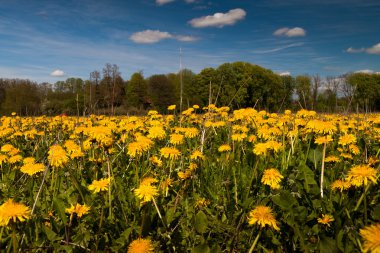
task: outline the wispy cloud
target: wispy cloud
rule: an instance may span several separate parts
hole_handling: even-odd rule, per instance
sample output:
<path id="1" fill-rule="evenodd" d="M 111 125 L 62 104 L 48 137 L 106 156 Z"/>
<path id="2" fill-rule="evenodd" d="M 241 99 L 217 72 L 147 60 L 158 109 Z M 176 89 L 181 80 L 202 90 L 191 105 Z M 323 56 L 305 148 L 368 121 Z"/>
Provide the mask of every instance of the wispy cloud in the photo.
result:
<path id="1" fill-rule="evenodd" d="M 286 72 L 279 72 L 278 75 L 283 76 L 289 76 L 292 74 L 288 71 L 284 71 Z"/>
<path id="2" fill-rule="evenodd" d="M 165 39 L 168 39 L 173 37 L 170 33 L 166 32 L 162 32 L 158 30 L 146 30 L 144 31 L 136 32 L 130 36 L 130 40 L 131 40 L 136 43 L 147 44 L 155 43 Z"/>
<path id="3" fill-rule="evenodd" d="M 304 45 L 303 41 L 298 43 L 294 43 L 290 44 L 284 46 L 271 49 L 265 50 L 258 50 L 252 51 L 252 53 L 259 54 L 264 54 L 276 52 L 289 48 L 294 47 L 298 47 Z"/>
<path id="4" fill-rule="evenodd" d="M 64 71 L 60 70 L 61 69 L 57 69 L 50 73 L 50 76 L 57 77 L 61 77 L 65 76 L 65 75 Z"/>
<path id="5" fill-rule="evenodd" d="M 360 53 L 364 52 L 370 54 L 380 54 L 380 43 L 377 44 L 372 46 L 373 47 L 365 48 L 357 48 L 349 47 L 347 50 L 346 48 L 346 52 L 351 53 Z"/>
<path id="6" fill-rule="evenodd" d="M 212 15 L 205 16 L 193 19 L 188 22 L 191 26 L 196 28 L 213 27 L 219 27 L 219 28 L 223 27 L 227 25 L 233 25 L 240 20 L 244 19 L 246 15 L 246 11 L 240 8 L 236 8 L 238 9 L 233 9 L 229 11 L 226 13 L 216 13 Z"/>
<path id="7" fill-rule="evenodd" d="M 278 36 L 295 37 L 305 36 L 306 35 L 306 31 L 302 28 L 298 27 L 291 28 L 285 27 L 277 30 L 273 33 L 273 35 Z"/>
<path id="8" fill-rule="evenodd" d="M 361 70 L 355 71 L 355 73 L 359 73 L 370 74 L 374 73 L 374 71 L 369 69 L 365 69 Z"/>
<path id="9" fill-rule="evenodd" d="M 162 5 L 175 1 L 173 0 L 156 0 L 156 4 L 161 5 Z"/>
<path id="10" fill-rule="evenodd" d="M 366 52 L 370 54 L 380 54 L 380 43 L 377 44 L 371 47 L 366 49 Z"/>
<path id="11" fill-rule="evenodd" d="M 157 30 L 148 30 L 150 29 L 138 32 L 137 32 L 133 34 L 129 37 L 129 39 L 136 43 L 141 44 L 153 44 L 165 39 L 173 39 L 184 42 L 192 42 L 198 40 L 198 38 L 196 37 L 185 35 L 174 35 L 168 32 L 165 32 Z"/>

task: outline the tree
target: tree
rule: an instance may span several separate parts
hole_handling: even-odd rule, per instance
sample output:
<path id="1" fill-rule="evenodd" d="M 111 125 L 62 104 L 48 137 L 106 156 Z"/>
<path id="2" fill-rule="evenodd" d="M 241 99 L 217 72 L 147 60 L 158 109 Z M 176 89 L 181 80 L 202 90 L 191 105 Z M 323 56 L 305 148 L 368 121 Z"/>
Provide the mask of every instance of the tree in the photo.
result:
<path id="1" fill-rule="evenodd" d="M 174 88 L 174 85 L 171 83 L 166 75 L 154 75 L 149 78 L 148 83 L 148 91 L 149 97 L 150 97 L 154 108 L 161 112 L 165 112 L 168 106 L 176 103 Z"/>
<path id="2" fill-rule="evenodd" d="M 347 76 L 347 82 L 355 92 L 353 97 L 357 107 L 363 111 L 368 112 L 380 109 L 380 75 L 376 74 L 358 73 L 354 73 Z"/>
<path id="3" fill-rule="evenodd" d="M 125 96 L 124 103 L 127 108 L 144 109 L 146 109 L 147 103 L 148 105 L 147 92 L 147 83 L 143 76 L 142 71 L 134 73 L 131 77 L 131 78 L 127 83 L 125 90 Z"/>
<path id="4" fill-rule="evenodd" d="M 301 75 L 296 77 L 295 84 L 296 93 L 298 96 L 298 101 L 300 106 L 304 109 L 310 109 L 311 107 L 311 80 L 309 76 L 307 75 Z"/>
<path id="5" fill-rule="evenodd" d="M 320 76 L 317 74 L 312 76 L 312 81 L 311 92 L 312 98 L 311 109 L 314 110 L 316 106 L 318 95 L 318 91 L 322 85 L 322 82 Z"/>

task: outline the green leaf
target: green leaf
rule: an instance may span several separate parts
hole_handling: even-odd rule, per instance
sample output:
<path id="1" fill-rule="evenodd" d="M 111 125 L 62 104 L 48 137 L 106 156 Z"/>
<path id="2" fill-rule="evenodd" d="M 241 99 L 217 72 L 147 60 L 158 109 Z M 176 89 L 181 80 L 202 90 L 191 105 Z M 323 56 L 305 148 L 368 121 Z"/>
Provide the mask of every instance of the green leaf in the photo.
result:
<path id="1" fill-rule="evenodd" d="M 58 236 L 55 232 L 48 227 L 44 226 L 43 225 L 43 229 L 49 241 L 53 242 L 55 241 L 59 241 L 63 239 L 63 237 Z"/>
<path id="2" fill-rule="evenodd" d="M 191 253 L 211 253 L 210 249 L 207 244 L 201 244 L 195 247 L 191 250 Z"/>
<path id="3" fill-rule="evenodd" d="M 332 253 L 339 252 L 339 251 L 336 244 L 335 240 L 334 240 L 331 238 L 326 237 L 322 237 L 320 242 L 319 243 L 319 248 L 321 253 Z"/>
<path id="4" fill-rule="evenodd" d="M 342 239 L 343 241 L 344 232 L 343 228 L 342 230 L 340 230 L 337 236 L 337 246 L 339 249 L 340 250 L 343 252 L 344 250 L 344 245 Z"/>
<path id="5" fill-rule="evenodd" d="M 195 228 L 198 233 L 202 233 L 206 232 L 208 224 L 207 216 L 206 215 L 203 211 L 200 211 L 196 214 L 195 219 Z"/>
<path id="6" fill-rule="evenodd" d="M 272 197 L 272 201 L 282 209 L 285 210 L 291 210 L 292 207 L 299 204 L 298 203 L 297 201 L 288 191 L 284 191 L 277 195 Z"/>
<path id="7" fill-rule="evenodd" d="M 372 218 L 376 220 L 380 220 L 380 204 L 379 204 L 373 209 L 372 214 Z"/>
<path id="8" fill-rule="evenodd" d="M 55 209 L 57 213 L 63 222 L 63 223 L 67 223 L 67 219 L 65 211 L 65 207 L 66 208 L 63 202 L 63 201 L 58 198 L 54 198 L 53 203 Z"/>

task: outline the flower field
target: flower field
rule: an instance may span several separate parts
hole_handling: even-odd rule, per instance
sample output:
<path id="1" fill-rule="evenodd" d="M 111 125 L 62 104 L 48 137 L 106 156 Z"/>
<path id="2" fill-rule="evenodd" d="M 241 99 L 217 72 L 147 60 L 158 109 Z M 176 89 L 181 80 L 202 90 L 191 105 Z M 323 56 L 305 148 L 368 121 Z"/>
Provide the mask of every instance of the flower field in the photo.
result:
<path id="1" fill-rule="evenodd" d="M 380 252 L 380 191 L 379 186 L 380 114 L 320 115 L 313 111 L 286 112 L 282 114 L 273 114 L 248 108 L 232 111 L 227 107 L 218 108 L 210 105 L 204 108 L 194 106 L 178 115 L 172 105 L 165 116 L 153 111 L 142 117 L 131 116 L 49 117 L 2 117 L 0 129 L 0 250 L 7 252 L 205 252 Z"/>

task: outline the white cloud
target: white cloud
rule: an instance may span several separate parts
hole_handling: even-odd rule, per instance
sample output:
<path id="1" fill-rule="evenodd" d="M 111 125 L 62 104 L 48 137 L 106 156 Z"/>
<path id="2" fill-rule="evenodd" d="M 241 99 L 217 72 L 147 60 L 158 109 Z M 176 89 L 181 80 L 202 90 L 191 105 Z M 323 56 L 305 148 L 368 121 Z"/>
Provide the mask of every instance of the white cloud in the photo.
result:
<path id="1" fill-rule="evenodd" d="M 156 0 L 156 4 L 161 5 L 162 5 L 175 1 L 173 0 Z"/>
<path id="2" fill-rule="evenodd" d="M 278 73 L 278 75 L 283 76 L 289 76 L 292 74 L 288 71 L 284 71 L 286 72 L 282 72 Z"/>
<path id="3" fill-rule="evenodd" d="M 162 40 L 167 39 L 173 39 L 184 42 L 192 42 L 198 40 L 198 38 L 196 37 L 185 35 L 174 35 L 168 32 L 164 32 L 157 30 L 146 30 L 144 31 L 136 32 L 129 37 L 129 39 L 136 43 L 143 44 L 149 44 L 156 43 Z"/>
<path id="4" fill-rule="evenodd" d="M 179 36 L 175 36 L 175 40 L 176 38 L 178 41 L 187 42 L 191 42 L 196 41 L 199 39 L 196 37 L 191 36 L 177 35 Z"/>
<path id="5" fill-rule="evenodd" d="M 218 27 L 220 28 L 226 25 L 234 25 L 237 21 L 242 20 L 246 16 L 246 12 L 242 9 L 238 8 L 237 9 L 233 9 L 229 11 L 226 13 L 215 13 L 214 15 L 204 16 L 199 18 L 195 18 L 189 21 L 188 23 L 192 26 L 196 28 L 213 27 Z"/>
<path id="6" fill-rule="evenodd" d="M 50 76 L 57 77 L 61 77 L 65 75 L 64 71 L 60 70 L 61 69 L 57 69 L 50 73 Z"/>
<path id="7" fill-rule="evenodd" d="M 380 43 L 377 44 L 372 46 L 373 47 L 367 48 L 357 48 L 349 47 L 347 50 L 346 48 L 346 52 L 351 53 L 360 53 L 365 52 L 369 54 L 380 54 Z"/>
<path id="8" fill-rule="evenodd" d="M 365 69 L 361 70 L 355 71 L 355 73 L 359 73 L 370 74 L 374 73 L 374 71 L 369 69 Z"/>
<path id="9" fill-rule="evenodd" d="M 155 43 L 160 41 L 164 39 L 172 38 L 172 36 L 170 33 L 166 32 L 162 32 L 158 30 L 144 30 L 146 31 L 137 32 L 133 34 L 130 36 L 130 40 L 134 41 L 135 43 L 148 44 Z"/>
<path id="10" fill-rule="evenodd" d="M 346 52 L 351 53 L 358 53 L 366 51 L 365 50 L 365 48 L 361 48 L 357 49 L 350 47 L 347 49 L 346 48 Z"/>
<path id="11" fill-rule="evenodd" d="M 366 49 L 366 52 L 369 54 L 380 54 L 380 43 L 377 44 L 371 47 Z"/>
<path id="12" fill-rule="evenodd" d="M 299 43 L 294 43 L 282 46 L 283 47 L 272 48 L 274 49 L 262 50 L 252 51 L 252 53 L 261 54 L 271 53 L 283 50 L 288 48 L 301 46 L 305 44 L 302 42 Z"/>
<path id="13" fill-rule="evenodd" d="M 302 28 L 298 27 L 291 28 L 285 27 L 277 30 L 273 33 L 273 35 L 278 36 L 295 37 L 304 36 L 306 35 L 306 31 Z"/>

